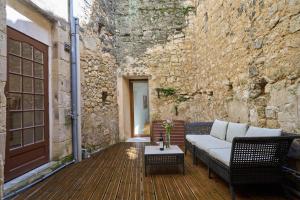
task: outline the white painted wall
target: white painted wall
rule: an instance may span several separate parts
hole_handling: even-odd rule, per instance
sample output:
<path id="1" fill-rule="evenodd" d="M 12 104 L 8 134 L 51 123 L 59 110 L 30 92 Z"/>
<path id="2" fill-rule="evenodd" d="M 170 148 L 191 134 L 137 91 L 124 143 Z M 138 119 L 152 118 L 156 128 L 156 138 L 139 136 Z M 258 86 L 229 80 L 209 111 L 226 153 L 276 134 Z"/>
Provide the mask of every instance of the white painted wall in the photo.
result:
<path id="1" fill-rule="evenodd" d="M 145 124 L 149 123 L 149 105 L 148 98 L 149 100 L 148 93 L 148 83 L 146 82 L 133 82 L 133 89 L 134 109 L 134 135 L 144 134 L 144 130 Z M 144 107 L 144 104 L 143 99 L 145 95 L 147 98 L 147 108 Z"/>
<path id="2" fill-rule="evenodd" d="M 64 19 L 67 21 L 69 21 L 68 16 L 69 9 L 68 8 L 68 0 L 31 0 L 31 2 L 32 2 L 38 6 L 42 9 L 50 12 L 54 15 Z M 82 0 L 78 0 L 80 1 Z"/>
<path id="3" fill-rule="evenodd" d="M 51 45 L 51 24 L 47 21 L 42 19 L 40 20 L 32 13 L 31 12 L 31 16 L 26 15 L 26 8 L 21 5 L 11 4 L 10 6 L 9 3 L 6 7 L 7 19 L 7 25 L 31 37 L 47 45 Z M 41 22 L 40 23 L 40 24 L 44 24 L 44 26 L 39 25 L 34 19 Z M 17 11 L 16 7 L 20 8 L 19 7 L 23 8 Z"/>

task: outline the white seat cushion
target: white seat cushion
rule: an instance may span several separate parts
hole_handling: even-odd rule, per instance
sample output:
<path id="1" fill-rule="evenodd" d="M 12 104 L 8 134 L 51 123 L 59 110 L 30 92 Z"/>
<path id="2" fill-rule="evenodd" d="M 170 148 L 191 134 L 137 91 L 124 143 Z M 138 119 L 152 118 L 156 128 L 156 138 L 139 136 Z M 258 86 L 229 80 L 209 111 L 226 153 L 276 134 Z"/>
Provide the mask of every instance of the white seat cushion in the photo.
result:
<path id="1" fill-rule="evenodd" d="M 212 148 L 231 148 L 232 144 L 231 143 L 224 140 L 221 140 L 212 136 L 208 135 L 201 135 L 203 136 L 196 139 L 194 145 L 200 149 L 201 149 L 207 152 Z"/>
<path id="2" fill-rule="evenodd" d="M 229 166 L 230 162 L 231 152 L 231 148 L 221 148 L 223 149 L 218 148 L 214 148 L 209 150 L 209 155 L 214 158 L 220 161 L 227 166 Z"/>
<path id="3" fill-rule="evenodd" d="M 187 137 L 186 138 L 190 143 L 195 144 L 197 140 L 201 140 L 201 136 L 202 137 L 206 135 L 195 135 L 189 134 L 185 136 Z"/>
<path id="4" fill-rule="evenodd" d="M 228 122 L 217 120 L 215 120 L 212 126 L 210 134 L 211 135 L 215 137 L 220 139 L 225 140 L 225 138 L 227 130 Z"/>
<path id="5" fill-rule="evenodd" d="M 276 129 L 262 128 L 250 126 L 246 134 L 246 137 L 272 137 L 281 136 L 281 131 L 283 130 L 279 129 Z"/>
<path id="6" fill-rule="evenodd" d="M 233 138 L 236 137 L 244 137 L 246 134 L 248 126 L 247 124 L 239 123 L 235 123 L 229 122 L 227 130 L 226 139 L 226 141 L 231 142 L 232 142 Z"/>

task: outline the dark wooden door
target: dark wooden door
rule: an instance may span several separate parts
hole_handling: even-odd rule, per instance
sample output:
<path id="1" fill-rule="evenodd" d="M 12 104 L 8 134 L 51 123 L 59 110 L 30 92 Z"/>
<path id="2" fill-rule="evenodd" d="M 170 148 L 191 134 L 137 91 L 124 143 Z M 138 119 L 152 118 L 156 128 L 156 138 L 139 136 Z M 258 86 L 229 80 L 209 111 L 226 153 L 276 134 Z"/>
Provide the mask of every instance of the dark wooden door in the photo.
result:
<path id="1" fill-rule="evenodd" d="M 6 149 L 5 174 L 5 181 L 10 180 L 27 172 L 49 161 L 48 109 L 48 47 L 45 45 L 13 29 L 8 27 L 7 32 L 7 82 L 5 92 L 7 99 L 7 126 Z"/>

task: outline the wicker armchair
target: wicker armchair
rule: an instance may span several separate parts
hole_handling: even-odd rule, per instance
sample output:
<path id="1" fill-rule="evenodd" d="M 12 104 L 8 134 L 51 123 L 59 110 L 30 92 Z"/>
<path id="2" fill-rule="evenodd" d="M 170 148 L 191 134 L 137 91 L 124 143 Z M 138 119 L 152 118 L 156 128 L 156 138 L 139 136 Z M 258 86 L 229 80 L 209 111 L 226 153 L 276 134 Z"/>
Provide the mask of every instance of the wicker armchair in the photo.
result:
<path id="1" fill-rule="evenodd" d="M 286 163 L 287 155 L 290 146 L 293 140 L 300 137 L 293 134 L 283 133 L 283 136 L 277 137 L 235 137 L 232 142 L 231 153 L 229 165 L 227 165 L 220 161 L 209 155 L 209 153 L 197 147 L 185 139 L 186 149 L 184 150 L 191 152 L 195 163 L 199 159 L 208 166 L 208 174 L 211 179 L 211 170 L 229 183 L 232 196 L 232 199 L 235 199 L 235 192 L 234 190 L 235 186 L 243 184 L 253 184 L 276 183 L 281 183 L 283 174 L 281 168 Z M 194 123 L 186 125 L 186 135 L 191 134 L 209 134 L 212 125 L 209 121 L 204 123 Z M 194 126 L 204 126 L 202 127 L 196 127 Z"/>

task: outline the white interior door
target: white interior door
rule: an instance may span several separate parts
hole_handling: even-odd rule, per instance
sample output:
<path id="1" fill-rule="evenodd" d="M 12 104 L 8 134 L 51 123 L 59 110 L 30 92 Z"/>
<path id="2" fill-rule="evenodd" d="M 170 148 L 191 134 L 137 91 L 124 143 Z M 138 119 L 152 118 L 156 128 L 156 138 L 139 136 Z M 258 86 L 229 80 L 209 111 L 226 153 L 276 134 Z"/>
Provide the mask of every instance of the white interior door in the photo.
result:
<path id="1" fill-rule="evenodd" d="M 146 82 L 133 82 L 133 90 L 134 118 L 134 135 L 136 136 L 143 135 L 144 133 L 145 125 L 149 125 L 149 107 L 148 88 L 148 83 Z"/>

